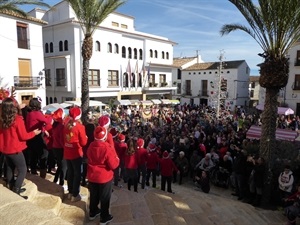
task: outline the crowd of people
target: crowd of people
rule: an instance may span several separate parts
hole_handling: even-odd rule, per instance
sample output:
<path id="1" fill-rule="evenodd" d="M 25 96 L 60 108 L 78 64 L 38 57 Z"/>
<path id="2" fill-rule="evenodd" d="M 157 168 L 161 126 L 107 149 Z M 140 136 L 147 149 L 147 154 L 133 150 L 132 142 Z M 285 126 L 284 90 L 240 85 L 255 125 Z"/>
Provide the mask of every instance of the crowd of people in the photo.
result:
<path id="1" fill-rule="evenodd" d="M 145 110 L 141 107 L 121 106 L 111 109 L 110 113 L 96 117 L 93 113 L 89 113 L 86 124 L 81 123 L 81 109 L 77 107 L 70 107 L 67 117 L 62 109 L 58 109 L 50 115 L 43 114 L 41 110 L 41 102 L 39 98 L 32 98 L 28 106 L 21 109 L 14 98 L 7 98 L 2 101 L 0 113 L 0 146 L 1 158 L 0 175 L 5 177 L 8 188 L 20 195 L 24 190 L 22 185 L 27 172 L 45 177 L 47 173 L 56 168 L 53 182 L 63 185 L 67 179 L 68 193 L 67 197 L 72 202 L 81 201 L 80 186 L 88 186 L 90 193 L 89 215 L 90 221 L 100 215 L 100 224 L 105 225 L 114 218 L 109 212 L 110 199 L 113 186 L 120 187 L 120 180 L 126 183 L 128 191 L 138 192 L 139 188 L 144 189 L 150 187 L 157 188 L 157 176 L 161 176 L 159 188 L 173 194 L 172 183 L 183 184 L 192 180 L 196 189 L 201 190 L 205 193 L 209 193 L 211 183 L 226 188 L 231 187 L 239 200 L 259 206 L 263 195 L 265 164 L 264 158 L 260 157 L 258 151 L 254 154 L 247 154 L 246 146 L 256 141 L 246 139 L 246 133 L 251 125 L 260 123 L 259 117 L 254 115 L 247 115 L 243 109 L 238 108 L 232 112 L 224 109 L 218 119 L 212 108 L 203 106 L 178 105 L 174 106 L 158 106 Z M 285 169 L 278 179 L 278 188 L 281 192 L 279 202 L 283 205 L 290 224 L 294 224 L 300 208 L 294 204 L 284 204 L 293 201 L 297 202 L 300 193 L 293 194 L 294 178 L 290 169 L 287 165 Z M 298 129 L 299 119 L 295 118 L 286 125 L 293 129 Z M 279 117 L 278 124 L 282 125 L 284 120 Z M 101 208 L 97 208 L 100 202 Z"/>

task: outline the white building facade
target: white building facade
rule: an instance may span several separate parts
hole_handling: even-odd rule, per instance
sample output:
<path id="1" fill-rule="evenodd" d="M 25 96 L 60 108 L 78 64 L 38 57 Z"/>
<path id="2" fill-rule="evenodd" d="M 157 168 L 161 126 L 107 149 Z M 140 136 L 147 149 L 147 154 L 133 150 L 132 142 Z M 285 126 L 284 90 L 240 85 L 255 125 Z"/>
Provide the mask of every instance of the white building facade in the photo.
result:
<path id="1" fill-rule="evenodd" d="M 23 103 L 27 104 L 31 98 L 38 96 L 45 100 L 45 93 L 44 66 L 43 49 L 42 26 L 48 24 L 44 21 L 31 17 L 25 18 L 12 13 L 0 13 L 0 34 L 1 38 L 0 45 L 1 52 L 0 57 L 1 66 L 0 69 L 0 74 L 1 82 L 0 87 L 8 88 L 10 89 L 13 85 L 15 89 L 15 96 L 19 103 Z M 45 101 L 43 101 L 41 105 L 45 105 Z"/>
<path id="2" fill-rule="evenodd" d="M 220 106 L 229 110 L 234 110 L 236 106 L 248 106 L 249 102 L 249 81 L 250 69 L 245 60 L 241 60 L 237 61 L 212 62 L 206 63 L 197 63 L 181 71 L 181 97 L 180 99 L 182 104 L 186 103 L 187 104 L 205 105 L 213 107 L 217 107 L 218 101 L 218 93 L 220 93 Z"/>
<path id="3" fill-rule="evenodd" d="M 106 103 L 113 99 L 119 100 L 126 99 L 130 99 L 145 100 L 153 98 L 170 98 L 173 90 L 172 81 L 173 46 L 177 43 L 175 43 L 166 38 L 162 37 L 135 31 L 134 26 L 134 18 L 129 16 L 117 13 L 111 13 L 96 30 L 93 36 L 93 55 L 90 61 L 89 81 L 90 89 L 90 98 L 96 100 L 102 101 Z M 67 2 L 62 1 L 48 11 L 45 11 L 41 18 L 49 23 L 43 27 L 43 35 L 46 83 L 47 87 L 47 103 L 62 102 L 66 100 L 77 100 L 81 98 L 81 82 L 82 66 L 81 47 L 84 36 L 80 26 L 72 9 Z"/>

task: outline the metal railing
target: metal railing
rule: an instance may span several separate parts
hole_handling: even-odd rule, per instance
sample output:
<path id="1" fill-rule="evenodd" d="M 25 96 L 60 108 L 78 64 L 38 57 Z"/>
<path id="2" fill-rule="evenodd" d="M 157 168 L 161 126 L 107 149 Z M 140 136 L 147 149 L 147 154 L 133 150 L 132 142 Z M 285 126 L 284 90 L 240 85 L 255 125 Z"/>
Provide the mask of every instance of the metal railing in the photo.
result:
<path id="1" fill-rule="evenodd" d="M 42 84 L 41 79 L 40 77 L 24 76 L 14 76 L 14 86 L 19 89 L 26 88 L 39 88 Z"/>

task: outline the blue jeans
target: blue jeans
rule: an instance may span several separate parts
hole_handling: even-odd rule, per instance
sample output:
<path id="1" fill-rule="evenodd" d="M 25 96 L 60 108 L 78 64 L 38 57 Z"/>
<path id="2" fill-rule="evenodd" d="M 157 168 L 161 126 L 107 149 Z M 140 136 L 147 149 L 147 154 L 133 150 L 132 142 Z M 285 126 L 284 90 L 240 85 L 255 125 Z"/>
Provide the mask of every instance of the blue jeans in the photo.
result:
<path id="1" fill-rule="evenodd" d="M 82 159 L 81 157 L 76 159 L 71 160 L 67 160 L 67 180 L 69 194 L 70 192 L 74 198 L 75 197 L 79 194 L 80 190 L 81 175 L 82 165 Z"/>

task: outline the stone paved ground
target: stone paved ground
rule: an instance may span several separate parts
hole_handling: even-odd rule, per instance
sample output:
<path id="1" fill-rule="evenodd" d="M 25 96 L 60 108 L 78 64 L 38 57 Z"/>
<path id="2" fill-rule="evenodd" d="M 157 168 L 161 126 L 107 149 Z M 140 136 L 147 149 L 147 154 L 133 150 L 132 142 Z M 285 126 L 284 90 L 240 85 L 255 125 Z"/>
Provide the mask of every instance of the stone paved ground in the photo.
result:
<path id="1" fill-rule="evenodd" d="M 175 194 L 164 192 L 157 188 L 150 188 L 146 190 L 138 189 L 138 194 L 132 191 L 128 191 L 125 183 L 123 188 L 118 188 L 114 187 L 111 203 L 111 213 L 115 218 L 109 225 L 285 225 L 286 219 L 281 212 L 261 209 L 239 201 L 234 197 L 230 195 L 232 191 L 212 186 L 211 192 L 208 194 L 195 190 L 193 185 L 186 182 L 182 185 L 173 184 L 173 190 Z M 88 190 L 85 188 L 81 188 L 81 193 L 83 197 L 82 201 L 74 203 L 67 200 L 62 187 L 52 182 L 53 177 L 47 174 L 47 180 L 42 179 L 37 176 L 27 175 L 26 186 L 26 194 L 30 199 L 25 200 L 17 196 L 5 188 L 0 186 L 0 225 L 29 225 L 33 224 L 54 225 L 64 225 L 68 224 L 81 225 L 99 225 L 99 217 L 92 221 L 88 221 L 85 215 L 88 199 Z M 14 219 L 16 206 L 18 206 L 18 219 L 23 221 L 23 223 L 14 223 Z M 33 209 L 36 213 L 30 213 Z"/>
<path id="2" fill-rule="evenodd" d="M 285 217 L 278 211 L 264 210 L 236 200 L 236 197 L 231 196 L 231 191 L 222 188 L 212 187 L 211 193 L 207 194 L 200 191 L 195 190 L 193 186 L 189 184 L 179 185 L 173 183 L 173 190 L 176 194 L 172 194 L 159 190 L 159 188 L 150 188 L 146 190 L 139 189 L 137 193 L 127 190 L 126 185 L 122 188 L 114 188 L 111 205 L 111 212 L 115 219 L 109 225 L 283 225 L 286 221 Z M 99 217 L 94 221 L 84 223 L 87 225 L 95 225 L 99 223 Z"/>

